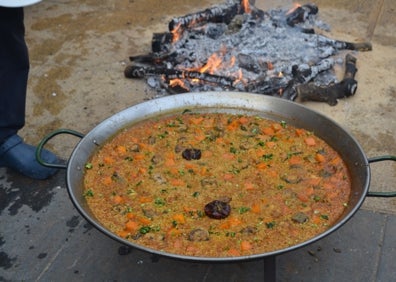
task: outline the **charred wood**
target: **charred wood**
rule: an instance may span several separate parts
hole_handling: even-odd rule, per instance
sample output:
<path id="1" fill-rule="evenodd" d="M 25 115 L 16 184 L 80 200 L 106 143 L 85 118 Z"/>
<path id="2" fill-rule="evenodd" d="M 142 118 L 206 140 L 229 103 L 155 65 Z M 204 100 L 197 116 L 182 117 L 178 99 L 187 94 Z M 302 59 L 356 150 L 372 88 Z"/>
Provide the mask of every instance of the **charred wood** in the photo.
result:
<path id="1" fill-rule="evenodd" d="M 337 41 L 338 43 L 343 45 L 345 46 L 344 49 L 348 50 L 365 51 L 371 51 L 372 49 L 372 44 L 369 42 L 354 43 L 348 42 Z"/>
<path id="2" fill-rule="evenodd" d="M 337 40 L 331 39 L 325 36 L 319 35 L 318 34 L 317 40 L 317 44 L 320 46 L 331 46 L 339 50 L 346 50 L 367 51 L 371 51 L 372 49 L 372 44 L 369 42 L 365 42 L 355 43 L 339 40 Z"/>
<path id="3" fill-rule="evenodd" d="M 170 51 L 168 50 L 164 50 L 164 47 L 169 46 L 169 48 L 171 44 L 173 39 L 173 34 L 168 32 L 163 32 L 165 33 L 154 33 L 153 35 L 151 44 L 152 48 L 152 52 L 156 53 L 157 52 Z"/>
<path id="4" fill-rule="evenodd" d="M 161 53 L 153 52 L 155 53 L 151 53 L 143 55 L 131 56 L 129 57 L 130 61 L 135 62 L 133 63 L 148 64 L 155 65 L 162 64 L 166 61 L 168 61 L 173 59 L 178 55 L 175 53 L 169 53 L 171 54 L 165 53 Z"/>
<path id="5" fill-rule="evenodd" d="M 242 13 L 241 7 L 239 3 L 232 2 L 218 5 L 198 12 L 185 15 L 185 16 L 172 19 L 169 24 L 169 31 L 172 32 L 179 28 L 186 29 L 198 24 L 211 22 L 220 23 L 224 23 L 228 24 L 238 13 Z"/>
<path id="6" fill-rule="evenodd" d="M 307 65 L 298 66 L 296 65 L 292 66 L 293 81 L 297 84 L 307 83 L 317 76 L 320 73 L 327 70 L 331 69 L 334 65 L 334 60 L 330 58 L 326 59 L 324 59 L 321 61 L 316 65 L 310 67 Z"/>
<path id="7" fill-rule="evenodd" d="M 232 87 L 234 80 L 233 78 L 221 76 L 216 75 L 207 73 L 203 73 L 196 71 L 192 71 L 171 69 L 155 67 L 137 66 L 132 65 L 126 67 L 124 71 L 125 77 L 130 78 L 139 78 L 139 79 L 154 75 L 159 76 L 163 76 L 166 80 L 179 79 L 196 79 L 200 81 L 204 81 L 209 83 L 213 83 L 228 88 Z"/>
<path id="8" fill-rule="evenodd" d="M 276 77 L 271 77 L 273 78 L 265 79 L 260 79 L 253 81 L 249 82 L 248 85 L 242 90 L 249 92 L 262 94 L 276 96 L 282 96 L 283 90 L 289 84 L 284 79 Z"/>
<path id="9" fill-rule="evenodd" d="M 316 5 L 312 4 L 306 4 L 301 6 L 300 6 L 295 9 L 290 13 L 287 16 L 286 21 L 289 26 L 293 27 L 297 24 L 302 23 L 306 21 L 310 15 L 314 15 L 318 13 L 318 8 Z"/>
<path id="10" fill-rule="evenodd" d="M 312 101 L 325 102 L 332 106 L 336 105 L 338 99 L 354 95 L 357 89 L 357 82 L 354 78 L 357 71 L 356 64 L 356 58 L 349 54 L 346 57 L 345 70 L 344 77 L 342 81 L 338 83 L 332 84 L 328 86 L 318 86 L 313 83 L 303 84 L 296 86 L 296 91 L 301 101 Z"/>

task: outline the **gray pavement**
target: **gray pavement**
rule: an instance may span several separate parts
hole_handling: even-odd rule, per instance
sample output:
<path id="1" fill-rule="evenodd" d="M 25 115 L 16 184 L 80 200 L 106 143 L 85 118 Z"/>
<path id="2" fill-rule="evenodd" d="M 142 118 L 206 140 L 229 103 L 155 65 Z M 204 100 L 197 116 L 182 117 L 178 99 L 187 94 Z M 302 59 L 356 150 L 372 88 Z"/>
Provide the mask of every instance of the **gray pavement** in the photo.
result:
<path id="1" fill-rule="evenodd" d="M 149 52 L 152 33 L 166 30 L 170 18 L 206 8 L 212 4 L 225 2 L 212 0 L 171 0 L 167 1 L 147 0 L 110 0 L 106 1 L 88 0 L 81 1 L 46 0 L 39 4 L 25 9 L 27 38 L 31 59 L 31 70 L 29 83 L 26 126 L 20 133 L 28 143 L 37 144 L 45 134 L 59 128 L 68 128 L 87 133 L 99 122 L 127 107 L 154 97 L 144 82 L 125 79 L 123 73 L 129 56 Z M 239 281 L 264 281 L 264 260 L 224 264 L 187 262 L 155 256 L 135 249 L 125 255 L 118 254 L 121 245 L 96 230 L 81 217 L 70 201 L 66 188 L 65 171 L 60 171 L 54 178 L 44 181 L 33 181 L 0 167 L 0 281 Z M 277 281 L 396 281 L 396 198 L 367 198 L 360 209 L 344 226 L 325 238 L 301 249 L 275 257 Z M 396 38 L 394 32 L 396 26 L 395 1 L 385 0 L 372 39 L 374 51 L 354 54 L 358 57 L 358 89 L 355 96 L 341 101 L 334 107 L 317 103 L 305 103 L 309 107 L 333 119 L 349 131 L 358 140 L 368 157 L 396 153 L 396 82 L 393 77 L 396 72 Z M 360 42 L 366 35 L 373 13 L 382 1 L 352 1 L 317 0 L 321 16 L 332 28 L 330 37 Z M 396 165 L 391 163 L 371 164 L 372 172 L 370 191 L 395 191 Z M 78 139 L 60 137 L 49 143 L 48 147 L 67 160 Z M 257 0 L 256 5 L 264 9 L 291 5 L 289 0 Z"/>

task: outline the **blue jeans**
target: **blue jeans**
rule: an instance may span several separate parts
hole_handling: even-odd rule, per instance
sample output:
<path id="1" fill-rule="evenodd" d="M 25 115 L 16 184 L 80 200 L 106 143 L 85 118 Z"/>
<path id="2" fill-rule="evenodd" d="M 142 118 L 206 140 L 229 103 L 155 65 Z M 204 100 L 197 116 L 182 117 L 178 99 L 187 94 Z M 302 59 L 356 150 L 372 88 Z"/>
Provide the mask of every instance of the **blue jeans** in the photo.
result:
<path id="1" fill-rule="evenodd" d="M 25 122 L 26 93 L 29 68 L 29 60 L 28 51 L 25 40 L 24 13 L 23 8 L 8 8 L 0 7 L 0 144 L 8 137 L 16 133 L 24 126 Z"/>

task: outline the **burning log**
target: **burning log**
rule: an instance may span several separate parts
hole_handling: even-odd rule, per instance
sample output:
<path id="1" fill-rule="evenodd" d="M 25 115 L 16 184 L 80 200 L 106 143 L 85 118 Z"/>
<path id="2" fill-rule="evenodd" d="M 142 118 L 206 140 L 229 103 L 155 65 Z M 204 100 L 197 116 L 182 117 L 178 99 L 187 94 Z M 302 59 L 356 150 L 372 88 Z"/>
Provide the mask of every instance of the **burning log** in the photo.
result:
<path id="1" fill-rule="evenodd" d="M 354 95 L 357 83 L 354 77 L 356 70 L 356 58 L 348 54 L 346 60 L 346 69 L 344 78 L 341 82 L 329 84 L 335 80 L 332 70 L 335 62 L 332 57 L 342 50 L 368 51 L 372 49 L 370 42 L 355 43 L 332 39 L 316 33 L 313 28 L 307 28 L 306 22 L 315 25 L 315 19 L 319 8 L 313 4 L 307 4 L 299 7 L 287 14 L 281 10 L 272 10 L 265 12 L 255 7 L 247 0 L 228 0 L 227 3 L 218 5 L 205 10 L 172 19 L 168 24 L 169 32 L 153 33 L 152 44 L 152 52 L 145 55 L 131 56 L 132 65 L 127 67 L 124 72 L 126 78 L 145 78 L 150 86 L 157 89 L 161 93 L 177 93 L 189 91 L 208 91 L 233 90 L 278 96 L 285 99 L 294 100 L 299 97 L 301 101 L 312 100 L 326 102 L 333 106 L 337 103 L 337 99 Z"/>
<path id="2" fill-rule="evenodd" d="M 221 4 L 196 13 L 187 14 L 185 16 L 172 19 L 169 24 L 169 31 L 173 32 L 180 28 L 182 29 L 186 29 L 199 24 L 202 23 L 214 22 L 215 23 L 224 23 L 229 24 L 234 17 L 239 13 L 243 12 L 241 9 L 241 5 L 238 3 L 228 2 L 230 3 Z"/>
<path id="3" fill-rule="evenodd" d="M 299 6 L 292 11 L 287 15 L 286 22 L 289 26 L 294 27 L 295 25 L 306 21 L 310 15 L 316 15 L 319 11 L 318 7 L 314 4 L 304 4 L 306 5 Z"/>
<path id="4" fill-rule="evenodd" d="M 355 79 L 355 75 L 357 71 L 356 64 L 356 58 L 350 54 L 347 54 L 346 57 L 345 70 L 344 77 L 342 81 L 338 83 L 332 84 L 328 86 L 319 86 L 313 83 L 303 84 L 296 86 L 296 91 L 301 101 L 312 101 L 325 102 L 332 106 L 336 105 L 338 99 L 351 96 L 355 94 L 357 87 L 357 82 Z"/>
<path id="5" fill-rule="evenodd" d="M 159 75 L 163 76 L 166 80 L 179 79 L 195 79 L 200 81 L 204 81 L 209 83 L 213 83 L 227 88 L 233 88 L 234 79 L 229 77 L 224 77 L 207 73 L 203 73 L 196 71 L 178 70 L 174 69 L 158 68 L 152 67 L 152 68 L 141 66 L 128 66 L 124 72 L 125 77 L 130 78 L 142 78 L 155 75 Z"/>

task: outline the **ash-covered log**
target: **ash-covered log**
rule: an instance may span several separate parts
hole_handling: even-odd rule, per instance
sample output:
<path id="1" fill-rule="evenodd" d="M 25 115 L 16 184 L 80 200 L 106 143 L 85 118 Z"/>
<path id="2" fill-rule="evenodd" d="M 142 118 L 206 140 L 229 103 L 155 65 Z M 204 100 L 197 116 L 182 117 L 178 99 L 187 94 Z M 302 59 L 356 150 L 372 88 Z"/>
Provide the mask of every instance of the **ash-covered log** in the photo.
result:
<path id="1" fill-rule="evenodd" d="M 190 28 L 199 24 L 212 22 L 217 23 L 230 23 L 233 18 L 238 14 L 243 12 L 240 3 L 234 2 L 227 2 L 229 3 L 220 4 L 216 6 L 195 13 L 191 13 L 184 16 L 172 19 L 169 24 L 169 31 L 172 32 L 179 28 L 184 29 Z"/>
<path id="2" fill-rule="evenodd" d="M 297 24 L 305 22 L 308 18 L 309 16 L 317 14 L 319 10 L 317 6 L 314 4 L 304 4 L 306 5 L 299 6 L 287 15 L 286 21 L 289 26 L 293 27 Z"/>
<path id="3" fill-rule="evenodd" d="M 337 100 L 343 98 L 348 97 L 354 95 L 357 89 L 357 82 L 355 79 L 355 75 L 357 71 L 356 64 L 357 59 L 353 56 L 351 54 L 347 54 L 345 60 L 345 71 L 343 80 L 338 83 L 332 84 L 328 86 L 319 86 L 313 83 L 303 84 L 296 86 L 296 91 L 301 101 L 312 101 L 325 102 L 332 106 L 336 105 L 338 103 Z"/>
<path id="4" fill-rule="evenodd" d="M 235 78 L 227 77 L 194 71 L 171 69 L 155 67 L 135 66 L 128 66 L 124 72 L 125 77 L 130 78 L 144 78 L 149 76 L 158 75 L 163 76 L 166 80 L 179 79 L 195 79 L 200 81 L 204 81 L 209 83 L 213 83 L 227 88 L 232 88 Z"/>

